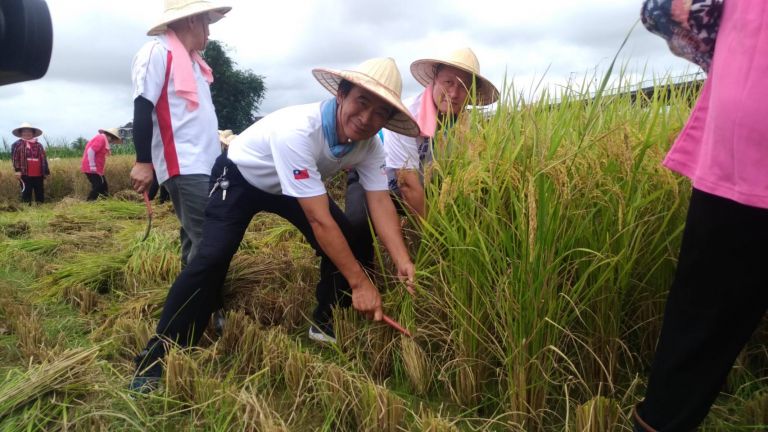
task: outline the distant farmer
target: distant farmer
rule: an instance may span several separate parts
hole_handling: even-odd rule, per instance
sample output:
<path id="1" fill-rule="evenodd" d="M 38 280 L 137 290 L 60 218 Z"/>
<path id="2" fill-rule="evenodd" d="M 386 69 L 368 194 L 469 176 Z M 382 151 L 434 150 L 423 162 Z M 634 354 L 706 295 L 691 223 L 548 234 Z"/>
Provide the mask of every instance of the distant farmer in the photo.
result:
<path id="1" fill-rule="evenodd" d="M 87 197 L 88 202 L 95 200 L 100 196 L 108 197 L 108 186 L 105 174 L 106 157 L 110 154 L 112 144 L 122 143 L 119 132 L 115 127 L 110 129 L 100 129 L 97 134 L 86 144 L 81 164 L 81 170 L 86 176 L 91 185 L 91 190 Z"/>
<path id="2" fill-rule="evenodd" d="M 43 145 L 36 140 L 44 131 L 27 123 L 22 123 L 19 127 L 13 130 L 12 134 L 20 139 L 13 143 L 11 149 L 13 167 L 21 190 L 21 201 L 31 204 L 33 192 L 36 203 L 44 203 L 44 180 L 50 173 L 45 151 Z"/>
<path id="3" fill-rule="evenodd" d="M 689 119 L 664 160 L 663 165 L 691 179 L 692 191 L 675 276 L 668 295 L 661 329 L 644 399 L 637 407 L 634 416 L 634 431 L 694 431 L 706 416 L 719 393 L 738 355 L 764 318 L 768 303 L 768 160 L 768 79 L 767 42 L 768 8 L 764 0 L 724 1 L 652 1 L 646 2 L 644 21 L 651 30 L 669 37 L 686 35 L 673 43 L 678 54 L 698 53 L 687 57 L 708 69 L 708 76 Z M 679 43 L 691 44 L 688 48 L 680 48 Z M 671 27 L 659 28 L 660 23 Z"/>
<path id="4" fill-rule="evenodd" d="M 212 299 L 223 283 L 230 263 L 253 216 L 262 211 L 277 214 L 295 225 L 321 257 L 320 280 L 316 288 L 317 304 L 308 336 L 316 341 L 334 342 L 332 306 L 353 307 L 371 319 L 381 320 L 382 310 L 380 294 L 360 264 L 361 244 L 350 232 L 350 225 L 344 214 L 328 194 L 324 183 L 341 169 L 353 168 L 358 171 L 374 226 L 392 258 L 400 278 L 407 281 L 409 292 L 414 276 L 414 267 L 403 240 L 395 208 L 389 196 L 383 151 L 377 132 L 383 127 L 408 136 L 417 136 L 419 129 L 400 99 L 401 78 L 394 61 L 388 57 L 366 61 L 353 70 L 313 69 L 314 77 L 336 97 L 322 102 L 284 108 L 265 117 L 247 129 L 230 143 L 228 155 L 219 156 L 212 173 L 211 199 L 207 207 L 202 243 L 199 252 L 173 283 L 157 328 L 157 334 L 137 358 L 137 372 L 131 388 L 144 390 L 156 383 L 162 372 L 158 359 L 164 355 L 166 347 L 161 339 L 175 341 L 185 346 L 195 344 L 200 338 L 212 310 Z"/>
<path id="5" fill-rule="evenodd" d="M 432 160 L 433 139 L 440 126 L 451 127 L 468 104 L 487 105 L 497 101 L 499 93 L 495 86 L 480 74 L 479 62 L 471 48 L 461 48 L 444 57 L 416 60 L 410 65 L 411 73 L 419 83 L 426 87 L 420 94 L 402 101 L 419 124 L 421 132 L 417 137 L 408 136 L 389 130 L 383 130 L 383 144 L 387 154 L 386 165 L 390 190 L 409 211 L 421 218 L 427 217 L 423 181 L 424 169 Z M 355 228 L 356 235 L 364 239 L 367 244 L 366 262 L 373 262 L 373 241 L 369 225 L 363 190 L 358 181 L 358 174 L 352 171 L 349 176 L 345 207 L 346 215 Z M 476 99 L 470 98 L 474 83 Z"/>
<path id="6" fill-rule="evenodd" d="M 134 58 L 132 72 L 134 104 L 134 141 L 136 148 L 136 163 L 131 171 L 132 186 L 139 193 L 148 192 L 153 182 L 153 167 L 156 173 L 158 183 L 167 189 L 180 223 L 181 253 L 182 265 L 188 264 L 197 252 L 201 240 L 205 206 L 208 200 L 209 178 L 214 162 L 221 153 L 218 132 L 218 123 L 209 87 L 213 80 L 213 72 L 199 54 L 207 44 L 210 24 L 219 21 L 231 8 L 227 6 L 217 6 L 206 0 L 165 0 L 165 11 L 157 23 L 148 31 L 148 35 L 156 37 L 141 48 Z M 216 301 L 219 309 L 223 304 L 220 293 Z"/>

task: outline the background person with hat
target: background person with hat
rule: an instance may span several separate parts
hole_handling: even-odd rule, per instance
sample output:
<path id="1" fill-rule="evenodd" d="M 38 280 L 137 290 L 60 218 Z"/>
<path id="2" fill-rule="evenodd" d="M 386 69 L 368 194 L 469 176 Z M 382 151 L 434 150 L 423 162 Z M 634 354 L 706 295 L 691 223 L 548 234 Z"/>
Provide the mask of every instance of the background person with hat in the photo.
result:
<path id="1" fill-rule="evenodd" d="M 206 0 L 165 0 L 164 12 L 156 24 L 148 31 L 148 35 L 157 37 L 141 48 L 134 58 L 132 72 L 134 95 L 134 141 L 136 148 L 136 163 L 130 173 L 133 188 L 139 193 L 149 192 L 156 176 L 158 184 L 167 190 L 180 223 L 181 256 L 182 264 L 186 265 L 195 255 L 201 240 L 205 206 L 208 200 L 209 177 L 215 160 L 221 153 L 218 134 L 218 123 L 210 91 L 210 85 L 213 81 L 213 73 L 200 54 L 207 44 L 210 24 L 218 21 L 232 9 L 227 6 L 218 6 Z M 219 330 L 223 327 L 222 294 L 218 293 L 215 325 Z"/>
<path id="2" fill-rule="evenodd" d="M 183 345 L 195 344 L 201 336 L 212 310 L 210 298 L 223 284 L 229 265 L 253 216 L 262 211 L 277 214 L 295 225 L 321 257 L 320 280 L 316 288 L 317 306 L 313 315 L 315 323 L 310 329 L 311 339 L 333 342 L 332 307 L 337 305 L 354 308 L 375 321 L 383 318 L 380 294 L 360 264 L 361 244 L 350 234 L 349 223 L 341 210 L 327 193 L 324 183 L 341 169 L 352 168 L 358 170 L 374 226 L 397 268 L 398 276 L 405 281 L 410 292 L 415 270 L 403 239 L 394 205 L 390 199 L 384 166 L 385 157 L 377 132 L 383 127 L 408 136 L 416 136 L 419 128 L 400 99 L 401 77 L 391 57 L 367 60 L 354 70 L 313 69 L 314 77 L 336 97 L 322 102 L 289 107 L 273 112 L 248 128 L 230 143 L 228 155 L 219 156 L 212 172 L 215 179 L 207 209 L 202 241 L 199 252 L 174 282 L 162 312 L 156 335 L 137 358 L 137 373 L 130 387 L 137 390 L 151 389 L 162 373 L 157 359 L 164 355 L 165 345 L 160 338 L 173 340 Z"/>
<path id="3" fill-rule="evenodd" d="M 91 184 L 91 189 L 86 200 L 91 201 L 96 200 L 98 196 L 108 196 L 108 186 L 105 174 L 105 168 L 106 158 L 110 153 L 110 144 L 123 143 L 116 128 L 109 129 L 100 129 L 97 135 L 92 138 L 86 145 L 84 151 L 81 164 L 81 172 L 84 173 Z"/>
<path id="4" fill-rule="evenodd" d="M 417 137 L 410 137 L 385 130 L 383 140 L 387 158 L 387 167 L 390 189 L 405 202 L 406 206 L 422 218 L 426 217 L 425 198 L 423 184 L 424 166 L 432 161 L 433 140 L 439 125 L 451 126 L 470 102 L 476 105 L 488 105 L 497 101 L 500 93 L 491 82 L 481 75 L 478 59 L 470 48 L 462 48 L 442 57 L 416 60 L 411 65 L 410 69 L 413 76 L 425 89 L 421 94 L 403 101 L 419 123 L 421 134 Z M 474 89 L 475 95 L 470 93 Z"/>
<path id="5" fill-rule="evenodd" d="M 471 48 L 461 48 L 444 57 L 417 60 L 411 64 L 411 74 L 426 88 L 422 93 L 402 101 L 419 124 L 420 134 L 415 137 L 388 130 L 383 131 L 383 143 L 386 154 L 386 168 L 390 190 L 413 213 L 421 218 L 427 217 L 423 181 L 424 166 L 432 160 L 433 139 L 440 124 L 449 128 L 470 102 L 476 105 L 488 105 L 498 100 L 499 93 L 494 85 L 480 74 L 479 62 Z M 353 225 L 356 235 L 366 242 L 366 256 L 373 260 L 373 240 L 368 221 L 368 211 L 357 173 L 350 172 L 346 197 L 345 211 L 348 218 Z M 475 94 L 470 93 L 474 88 Z"/>
<path id="6" fill-rule="evenodd" d="M 148 31 L 148 35 L 156 37 L 141 48 L 134 58 L 132 72 L 134 95 L 134 141 L 136 148 L 136 163 L 131 172 L 131 184 L 139 194 L 148 191 L 153 181 L 153 167 L 156 171 L 158 182 L 168 190 L 181 226 L 182 261 L 185 265 L 194 256 L 201 237 L 205 206 L 207 201 L 209 177 L 214 161 L 219 155 L 218 125 L 209 86 L 213 79 L 212 71 L 199 54 L 206 46 L 209 33 L 208 25 L 219 21 L 231 8 L 199 0 L 165 0 L 165 10 L 158 22 Z"/>
<path id="7" fill-rule="evenodd" d="M 44 203 L 44 178 L 50 175 L 48 163 L 44 147 L 36 138 L 43 134 L 42 130 L 25 122 L 11 132 L 20 139 L 13 143 L 11 148 L 12 162 L 16 177 L 19 181 L 21 189 L 21 201 L 31 204 L 33 192 L 36 203 Z"/>

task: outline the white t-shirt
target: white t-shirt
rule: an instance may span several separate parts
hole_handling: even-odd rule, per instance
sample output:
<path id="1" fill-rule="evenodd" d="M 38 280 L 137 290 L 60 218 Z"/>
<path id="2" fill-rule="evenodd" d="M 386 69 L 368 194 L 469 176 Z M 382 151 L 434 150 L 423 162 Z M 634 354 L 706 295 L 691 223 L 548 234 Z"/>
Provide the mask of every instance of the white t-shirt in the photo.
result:
<path id="1" fill-rule="evenodd" d="M 366 191 L 384 191 L 388 189 L 385 167 L 385 155 L 378 136 L 356 143 L 352 150 L 340 159 L 332 155 L 322 129 L 320 102 L 289 107 L 273 112 L 248 128 L 230 143 L 227 157 L 234 162 L 245 179 L 252 185 L 265 192 L 303 198 L 322 195 L 327 192 L 323 182 L 342 169 L 356 169 L 359 174 L 361 184 Z"/>
<path id="2" fill-rule="evenodd" d="M 153 103 L 155 107 L 153 114 L 152 161 L 160 184 L 176 175 L 203 174 L 209 175 L 216 158 L 222 153 L 218 138 L 218 123 L 211 96 L 209 85 L 201 73 L 198 65 L 193 61 L 193 71 L 197 84 L 199 107 L 194 111 L 187 111 L 187 100 L 181 98 L 176 95 L 172 71 L 169 76 L 167 89 L 163 90 L 166 79 L 166 68 L 169 51 L 165 36 L 161 35 L 144 45 L 134 57 L 132 69 L 133 98 L 141 96 Z M 171 59 L 172 70 L 175 59 Z"/>
<path id="3" fill-rule="evenodd" d="M 383 143 L 386 154 L 386 163 L 389 185 L 390 189 L 395 193 L 399 193 L 395 171 L 401 169 L 407 169 L 418 170 L 422 184 L 423 178 L 424 166 L 432 161 L 433 156 L 432 151 L 431 139 L 427 137 L 410 137 L 393 132 L 387 129 L 383 129 Z M 403 100 L 404 105 L 406 106 L 414 118 L 418 118 L 420 108 L 423 94 L 423 92 L 416 96 Z"/>

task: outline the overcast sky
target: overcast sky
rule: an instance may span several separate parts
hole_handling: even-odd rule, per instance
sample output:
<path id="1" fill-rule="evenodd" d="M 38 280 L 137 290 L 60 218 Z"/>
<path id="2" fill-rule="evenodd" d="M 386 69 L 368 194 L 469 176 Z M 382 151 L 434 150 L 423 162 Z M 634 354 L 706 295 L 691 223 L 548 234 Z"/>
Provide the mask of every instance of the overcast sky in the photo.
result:
<path id="1" fill-rule="evenodd" d="M 641 0 L 475 0 L 471 2 L 456 0 L 289 0 L 269 1 L 233 0 L 226 3 L 234 8 L 222 21 L 211 26 L 211 38 L 225 43 L 238 67 L 264 76 L 267 91 L 259 113 L 263 115 L 285 106 L 316 101 L 329 96 L 310 74 L 312 67 L 350 68 L 371 57 L 393 56 L 402 72 L 405 98 L 421 89 L 408 70 L 412 60 L 431 57 L 465 46 L 471 47 L 480 59 L 481 73 L 501 88 L 505 79 L 521 91 L 542 78 L 550 86 L 565 83 L 569 77 L 579 78 L 607 66 L 638 17 Z M 150 39 L 145 33 L 162 14 L 163 0 L 48 0 L 54 27 L 54 47 L 49 71 L 43 79 L 0 87 L 0 137 L 11 141 L 11 131 L 25 120 L 43 129 L 49 141 L 56 143 L 94 135 L 99 128 L 116 127 L 132 120 L 130 67 L 135 52 Z M 654 75 L 677 75 L 698 70 L 670 54 L 664 41 L 637 25 L 620 58 L 630 71 L 649 79 Z"/>

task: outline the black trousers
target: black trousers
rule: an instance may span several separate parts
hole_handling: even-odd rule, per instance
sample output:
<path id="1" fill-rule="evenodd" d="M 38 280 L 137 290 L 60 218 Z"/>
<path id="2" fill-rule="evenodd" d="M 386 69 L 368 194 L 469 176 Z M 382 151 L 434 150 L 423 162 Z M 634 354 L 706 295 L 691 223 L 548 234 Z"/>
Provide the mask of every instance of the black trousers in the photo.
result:
<path id="1" fill-rule="evenodd" d="M 768 305 L 768 210 L 748 206 L 694 189 L 691 198 L 675 279 L 668 295 L 662 328 L 650 375 L 645 400 L 638 406 L 638 413 L 645 422 L 659 431 L 691 431 L 702 422 L 721 389 L 736 358 L 760 322 Z"/>
<path id="2" fill-rule="evenodd" d="M 313 314 L 314 321 L 323 327 L 331 324 L 333 306 L 349 307 L 351 303 L 350 288 L 348 282 L 322 251 L 314 236 L 312 229 L 297 199 L 292 197 L 267 193 L 252 186 L 244 180 L 235 164 L 223 155 L 217 159 L 211 174 L 211 188 L 226 166 L 229 184 L 225 201 L 220 188 L 213 194 L 206 207 L 202 241 L 196 254 L 177 278 L 170 290 L 163 309 L 157 330 L 158 335 L 175 341 L 184 346 L 196 344 L 206 327 L 215 306 L 217 293 L 223 284 L 231 259 L 238 248 L 249 223 L 255 214 L 264 211 L 280 215 L 299 229 L 321 258 L 320 280 L 316 288 L 317 306 Z M 330 212 L 343 233 L 357 259 L 362 260 L 361 243 L 352 236 L 349 222 L 338 206 L 330 199 Z M 149 359 L 164 356 L 164 346 L 154 338 L 149 345 Z"/>
<path id="3" fill-rule="evenodd" d="M 98 174 L 92 173 L 85 173 L 86 176 L 91 185 L 91 190 L 87 197 L 87 201 L 91 201 L 96 200 L 100 196 L 108 197 L 108 185 L 105 177 Z"/>
<path id="4" fill-rule="evenodd" d="M 367 205 L 365 190 L 359 182 L 359 175 L 354 169 L 348 173 L 346 194 L 345 197 L 345 214 L 349 222 L 353 234 L 358 240 L 363 250 L 363 258 L 359 260 L 367 268 L 372 268 L 374 255 L 373 234 L 371 228 Z M 390 194 L 392 201 L 395 206 L 398 215 L 403 216 L 407 214 L 403 204 L 398 196 Z"/>
<path id="5" fill-rule="evenodd" d="M 161 204 L 166 202 L 170 200 L 170 195 L 166 187 L 159 185 L 156 174 L 153 170 L 153 182 L 150 187 L 148 192 L 148 196 L 150 200 L 154 200 L 154 199 L 158 192 L 160 193 L 159 198 L 159 203 Z"/>
<path id="6" fill-rule="evenodd" d="M 348 221 L 352 234 L 360 246 L 362 255 L 359 259 L 362 264 L 367 268 L 372 268 L 374 254 L 373 237 L 370 224 L 365 191 L 359 181 L 359 176 L 357 172 L 353 170 L 348 173 L 346 194 L 345 195 L 345 215 Z"/>
<path id="7" fill-rule="evenodd" d="M 37 176 L 33 177 L 22 175 L 21 178 L 23 185 L 21 195 L 21 201 L 25 203 L 31 203 L 33 192 L 34 196 L 35 202 L 40 203 L 44 203 L 44 176 Z"/>

